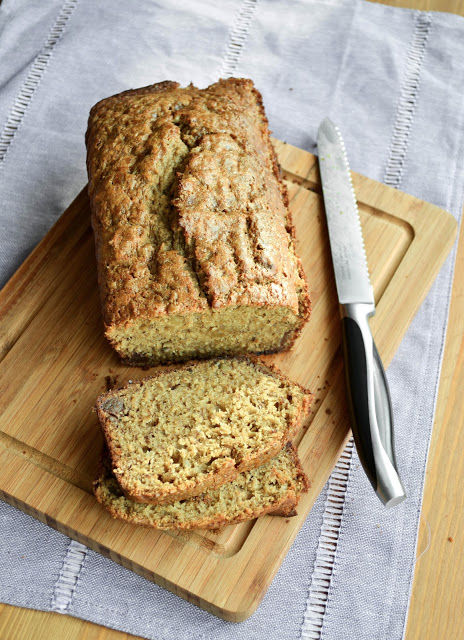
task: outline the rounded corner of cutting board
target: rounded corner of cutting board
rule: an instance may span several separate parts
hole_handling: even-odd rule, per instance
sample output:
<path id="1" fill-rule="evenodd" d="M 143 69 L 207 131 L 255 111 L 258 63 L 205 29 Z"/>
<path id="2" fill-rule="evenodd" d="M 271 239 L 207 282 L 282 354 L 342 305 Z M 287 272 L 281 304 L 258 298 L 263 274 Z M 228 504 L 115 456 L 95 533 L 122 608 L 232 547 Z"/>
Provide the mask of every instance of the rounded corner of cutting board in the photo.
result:
<path id="1" fill-rule="evenodd" d="M 440 210 L 444 213 L 447 214 L 447 224 L 449 227 L 452 234 L 452 242 L 454 243 L 455 240 L 457 236 L 459 228 L 459 224 L 455 217 L 449 212 L 446 210 Z"/>
<path id="2" fill-rule="evenodd" d="M 226 604 L 222 606 L 210 602 L 200 603 L 200 606 L 210 613 L 228 622 L 236 623 L 237 624 L 245 621 L 255 614 L 267 590 L 267 587 L 263 587 L 261 591 L 255 592 L 246 602 L 242 603 L 236 608 L 232 607 L 228 608 Z"/>

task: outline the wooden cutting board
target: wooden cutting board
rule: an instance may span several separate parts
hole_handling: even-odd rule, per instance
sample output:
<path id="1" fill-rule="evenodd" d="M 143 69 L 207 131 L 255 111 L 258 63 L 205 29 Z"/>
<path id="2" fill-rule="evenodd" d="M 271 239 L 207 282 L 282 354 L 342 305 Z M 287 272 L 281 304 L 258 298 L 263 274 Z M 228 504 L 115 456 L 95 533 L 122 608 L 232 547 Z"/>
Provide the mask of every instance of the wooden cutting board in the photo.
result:
<path id="1" fill-rule="evenodd" d="M 299 252 L 308 277 L 313 307 L 312 316 L 291 352 L 263 358 L 276 364 L 291 378 L 310 388 L 316 394 L 312 412 L 297 438 L 300 456 L 311 485 L 294 518 L 267 517 L 227 528 L 222 533 L 198 532 L 164 533 L 113 520 L 94 500 L 90 487 L 103 439 L 92 407 L 98 394 L 112 384 L 146 376 L 146 371 L 122 366 L 103 338 L 97 290 L 92 231 L 89 224 L 89 203 L 84 189 L 0 293 L 0 410 L 0 496 L 6 501 L 104 555 L 216 615 L 231 621 L 243 621 L 255 611 L 296 535 L 329 476 L 349 436 L 340 345 L 340 322 L 317 166 L 316 156 L 275 140 L 290 196 Z M 451 247 L 457 230 L 456 221 L 445 211 L 362 176 L 353 174 L 377 309 L 371 325 L 380 354 L 388 366 L 401 339 Z"/>

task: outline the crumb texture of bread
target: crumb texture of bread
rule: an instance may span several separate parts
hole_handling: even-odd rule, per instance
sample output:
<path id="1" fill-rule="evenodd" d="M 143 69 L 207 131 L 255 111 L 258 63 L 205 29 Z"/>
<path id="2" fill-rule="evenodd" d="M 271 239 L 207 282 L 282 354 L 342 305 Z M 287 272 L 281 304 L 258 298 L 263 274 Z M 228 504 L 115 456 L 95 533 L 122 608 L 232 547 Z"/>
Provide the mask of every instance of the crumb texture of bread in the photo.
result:
<path id="1" fill-rule="evenodd" d="M 156 504 L 165 504 L 190 497 L 218 487 L 236 477 L 239 473 L 259 466 L 275 455 L 292 439 L 309 410 L 312 397 L 310 392 L 259 361 L 246 358 L 224 358 L 196 362 L 166 369 L 149 378 L 133 383 L 122 389 L 104 394 L 97 399 L 96 409 L 109 452 L 115 477 L 125 495 L 135 501 Z"/>
<path id="2" fill-rule="evenodd" d="M 124 495 L 112 472 L 110 459 L 106 451 L 102 456 L 98 473 L 94 486 L 94 491 L 97 499 L 114 517 L 133 523 L 166 530 L 173 529 L 215 529 L 268 514 L 279 515 L 289 517 L 297 514 L 295 510 L 302 493 L 308 490 L 309 482 L 303 471 L 295 447 L 287 446 L 275 457 L 260 467 L 240 474 L 232 481 L 219 488 L 186 500 L 177 501 L 173 504 L 163 505 L 140 504 L 131 500 Z"/>
<path id="3" fill-rule="evenodd" d="M 294 246 L 294 234 L 285 187 L 281 180 L 260 96 L 251 80 L 230 78 L 200 90 L 191 85 L 182 89 L 176 82 L 164 82 L 104 99 L 91 109 L 86 137 L 89 193 L 96 244 L 98 273 L 106 336 L 126 363 L 158 364 L 226 354 L 274 352 L 290 348 L 309 316 L 310 306 L 307 283 Z"/>

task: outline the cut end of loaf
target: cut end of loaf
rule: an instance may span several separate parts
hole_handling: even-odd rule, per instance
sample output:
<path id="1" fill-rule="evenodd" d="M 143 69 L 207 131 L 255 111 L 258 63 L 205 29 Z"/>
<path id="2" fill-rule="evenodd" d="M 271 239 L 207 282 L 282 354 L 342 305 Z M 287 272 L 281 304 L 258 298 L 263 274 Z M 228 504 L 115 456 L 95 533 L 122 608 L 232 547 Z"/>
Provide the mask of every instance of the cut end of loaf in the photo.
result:
<path id="1" fill-rule="evenodd" d="M 140 366 L 162 364 L 223 355 L 237 355 L 245 353 L 264 354 L 289 349 L 293 342 L 302 323 L 301 318 L 287 307 L 237 307 L 214 311 L 208 309 L 200 313 L 170 315 L 151 320 L 136 320 L 127 326 L 110 328 L 107 332 L 107 336 L 125 363 Z"/>

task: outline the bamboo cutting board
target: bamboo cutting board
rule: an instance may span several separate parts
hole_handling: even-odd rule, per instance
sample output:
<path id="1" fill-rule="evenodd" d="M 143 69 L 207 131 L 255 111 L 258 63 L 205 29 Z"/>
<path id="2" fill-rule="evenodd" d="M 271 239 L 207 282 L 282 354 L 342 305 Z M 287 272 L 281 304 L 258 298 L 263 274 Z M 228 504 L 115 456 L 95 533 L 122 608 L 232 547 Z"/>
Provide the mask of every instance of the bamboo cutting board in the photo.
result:
<path id="1" fill-rule="evenodd" d="M 123 367 L 103 339 L 96 281 L 93 240 L 89 222 L 89 203 L 84 190 L 0 293 L 0 360 L 0 494 L 6 501 L 206 610 L 231 621 L 242 621 L 254 612 L 349 438 L 340 351 L 340 323 L 316 160 L 315 156 L 276 140 L 277 151 L 289 189 L 299 252 L 308 276 L 313 308 L 312 317 L 291 352 L 263 358 L 277 364 L 288 376 L 310 388 L 316 396 L 312 411 L 297 439 L 300 456 L 311 483 L 294 518 L 267 517 L 227 528 L 222 533 L 202 532 L 164 533 L 113 520 L 95 501 L 90 491 L 102 440 L 96 417 L 91 410 L 97 395 L 112 384 L 147 376 L 145 370 Z M 356 174 L 352 175 L 358 199 L 369 266 L 378 309 L 370 324 L 384 363 L 389 364 L 400 341 L 450 249 L 456 233 L 456 222 L 447 212 Z"/>

